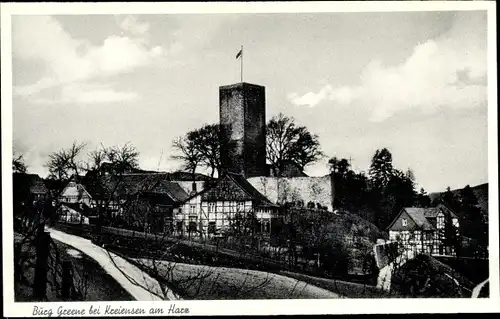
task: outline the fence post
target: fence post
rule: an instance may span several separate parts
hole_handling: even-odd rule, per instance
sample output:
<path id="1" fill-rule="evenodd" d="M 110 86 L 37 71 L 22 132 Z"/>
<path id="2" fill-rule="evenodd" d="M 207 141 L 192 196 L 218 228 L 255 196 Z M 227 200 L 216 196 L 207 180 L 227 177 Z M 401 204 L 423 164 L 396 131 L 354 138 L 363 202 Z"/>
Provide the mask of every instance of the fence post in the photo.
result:
<path id="1" fill-rule="evenodd" d="M 50 240 L 50 234 L 44 231 L 44 225 L 40 224 L 37 235 L 36 256 L 35 275 L 33 288 L 34 296 L 36 300 L 42 300 L 46 298 L 47 275 L 48 265 L 49 246 Z"/>
<path id="2" fill-rule="evenodd" d="M 72 264 L 70 260 L 64 260 L 62 264 L 62 288 L 61 295 L 63 299 L 69 300 L 71 296 L 70 295 L 71 288 L 73 283 L 72 271 L 73 269 Z"/>

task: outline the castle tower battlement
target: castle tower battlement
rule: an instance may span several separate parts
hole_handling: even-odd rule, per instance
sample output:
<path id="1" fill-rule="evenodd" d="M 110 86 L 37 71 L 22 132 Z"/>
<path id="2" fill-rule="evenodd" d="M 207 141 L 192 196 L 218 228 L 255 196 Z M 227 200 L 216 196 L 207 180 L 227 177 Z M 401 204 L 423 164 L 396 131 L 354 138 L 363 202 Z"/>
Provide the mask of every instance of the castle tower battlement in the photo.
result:
<path id="1" fill-rule="evenodd" d="M 231 85 L 221 86 L 219 90 L 220 116 L 222 149 L 221 156 L 223 168 L 228 171 L 242 174 L 247 178 L 255 176 L 267 176 L 266 157 L 266 138 L 265 127 L 266 123 L 265 112 L 265 87 L 253 84 L 243 82 Z"/>

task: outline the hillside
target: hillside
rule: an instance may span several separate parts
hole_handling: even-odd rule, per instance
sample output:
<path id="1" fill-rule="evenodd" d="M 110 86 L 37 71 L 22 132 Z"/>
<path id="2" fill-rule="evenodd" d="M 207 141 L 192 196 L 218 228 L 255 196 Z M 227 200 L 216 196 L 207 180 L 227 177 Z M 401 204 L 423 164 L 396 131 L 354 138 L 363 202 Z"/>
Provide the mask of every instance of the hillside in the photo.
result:
<path id="1" fill-rule="evenodd" d="M 473 187 L 471 187 L 478 201 L 478 205 L 480 208 L 483 214 L 487 215 L 488 213 L 488 183 L 484 183 Z M 429 195 L 431 199 L 431 201 L 443 195 L 445 193 L 443 192 L 438 192 L 434 193 L 430 193 Z M 452 192 L 455 196 L 459 196 L 460 189 L 456 189 L 452 190 Z"/>

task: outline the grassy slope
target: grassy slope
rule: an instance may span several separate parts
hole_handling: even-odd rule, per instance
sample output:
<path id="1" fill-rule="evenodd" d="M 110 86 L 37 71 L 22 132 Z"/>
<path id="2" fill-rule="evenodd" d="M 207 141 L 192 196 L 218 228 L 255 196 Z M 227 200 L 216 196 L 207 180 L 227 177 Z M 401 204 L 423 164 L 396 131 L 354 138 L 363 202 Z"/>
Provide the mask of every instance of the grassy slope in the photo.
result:
<path id="1" fill-rule="evenodd" d="M 166 280 L 171 288 L 185 299 L 207 300 L 224 299 L 322 299 L 338 298 L 338 295 L 331 292 L 292 278 L 261 271 L 221 267 L 214 267 L 162 261 L 156 261 L 155 264 L 158 270 L 159 275 Z M 152 261 L 144 259 L 135 259 L 143 268 L 152 267 Z"/>
<path id="2" fill-rule="evenodd" d="M 329 279 L 284 271 L 278 273 L 291 277 L 328 290 L 340 295 L 343 298 L 403 298 L 404 296 L 395 292 L 386 292 L 373 286 L 350 282 L 333 279 Z"/>

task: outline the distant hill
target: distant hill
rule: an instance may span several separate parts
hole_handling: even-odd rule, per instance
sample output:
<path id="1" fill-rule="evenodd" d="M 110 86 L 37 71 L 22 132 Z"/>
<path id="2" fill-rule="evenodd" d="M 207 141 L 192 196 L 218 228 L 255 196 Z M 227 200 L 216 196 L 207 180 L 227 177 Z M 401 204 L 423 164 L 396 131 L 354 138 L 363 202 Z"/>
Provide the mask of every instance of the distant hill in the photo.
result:
<path id="1" fill-rule="evenodd" d="M 483 214 L 487 215 L 488 213 L 488 183 L 484 183 L 473 187 L 471 187 L 478 201 L 478 205 L 480 208 Z M 431 199 L 432 200 L 436 199 L 444 194 L 444 192 L 438 192 L 434 193 L 430 193 L 429 195 Z M 452 192 L 455 196 L 459 196 L 460 189 L 454 189 L 456 190 L 452 190 Z"/>

